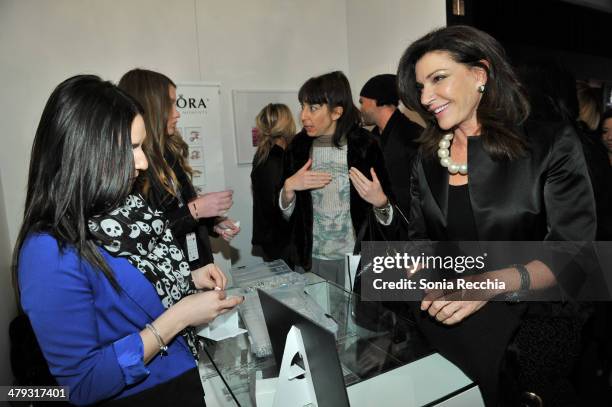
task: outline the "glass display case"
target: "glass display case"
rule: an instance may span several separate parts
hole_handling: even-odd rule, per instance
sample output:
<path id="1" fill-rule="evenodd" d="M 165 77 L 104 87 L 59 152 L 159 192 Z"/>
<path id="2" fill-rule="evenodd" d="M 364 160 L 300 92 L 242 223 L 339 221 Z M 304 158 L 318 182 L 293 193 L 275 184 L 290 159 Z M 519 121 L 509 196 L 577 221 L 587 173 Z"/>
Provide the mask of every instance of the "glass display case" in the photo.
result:
<path id="1" fill-rule="evenodd" d="M 240 307 L 240 324 L 250 332 L 217 342 L 203 339 L 204 348 L 200 358 L 200 371 L 204 382 L 208 406 L 255 406 L 256 379 L 277 376 L 279 367 L 275 364 L 256 288 L 262 288 L 279 300 L 335 333 L 337 349 L 351 405 L 356 405 L 377 394 L 384 405 L 393 405 L 391 398 L 403 402 L 412 399 L 415 404 L 403 405 L 425 405 L 474 386 L 462 372 L 431 349 L 409 320 L 396 316 L 385 325 L 385 330 L 377 332 L 363 328 L 355 324 L 352 312 L 353 294 L 312 274 L 302 275 L 281 270 L 271 283 L 269 274 L 260 279 L 251 279 L 245 284 L 239 276 L 233 275 L 234 283 L 243 286 L 229 290 L 227 295 L 245 295 L 245 301 Z"/>

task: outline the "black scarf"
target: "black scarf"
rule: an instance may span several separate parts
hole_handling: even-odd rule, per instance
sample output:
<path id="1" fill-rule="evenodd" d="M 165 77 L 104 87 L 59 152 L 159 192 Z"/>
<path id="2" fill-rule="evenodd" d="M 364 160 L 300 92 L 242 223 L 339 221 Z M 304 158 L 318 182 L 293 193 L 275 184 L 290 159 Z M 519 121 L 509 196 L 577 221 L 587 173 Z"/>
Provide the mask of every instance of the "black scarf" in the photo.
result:
<path id="1" fill-rule="evenodd" d="M 107 214 L 95 216 L 88 220 L 88 226 L 90 233 L 98 243 L 102 246 L 114 257 L 125 257 L 132 265 L 140 270 L 154 287 L 161 300 L 163 306 L 167 309 L 184 297 L 197 292 L 191 274 L 190 268 L 178 243 L 175 239 L 162 212 L 154 210 L 147 205 L 143 197 L 138 194 L 132 194 L 127 197 L 124 204 Z M 181 332 L 196 360 L 198 356 L 196 335 L 193 327 L 189 327 Z"/>

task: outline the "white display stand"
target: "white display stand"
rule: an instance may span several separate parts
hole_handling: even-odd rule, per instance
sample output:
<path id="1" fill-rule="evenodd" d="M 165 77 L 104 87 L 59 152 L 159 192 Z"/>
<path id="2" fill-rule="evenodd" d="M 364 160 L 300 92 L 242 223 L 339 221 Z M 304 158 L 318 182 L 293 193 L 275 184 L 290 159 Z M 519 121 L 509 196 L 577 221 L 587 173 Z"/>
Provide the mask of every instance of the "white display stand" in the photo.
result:
<path id="1" fill-rule="evenodd" d="M 257 407 L 283 407 L 292 406 L 301 407 L 308 406 L 317 407 L 316 396 L 311 374 L 310 367 L 303 340 L 299 328 L 292 326 L 287 336 L 279 376 L 278 378 L 266 379 L 257 379 L 256 386 Z"/>

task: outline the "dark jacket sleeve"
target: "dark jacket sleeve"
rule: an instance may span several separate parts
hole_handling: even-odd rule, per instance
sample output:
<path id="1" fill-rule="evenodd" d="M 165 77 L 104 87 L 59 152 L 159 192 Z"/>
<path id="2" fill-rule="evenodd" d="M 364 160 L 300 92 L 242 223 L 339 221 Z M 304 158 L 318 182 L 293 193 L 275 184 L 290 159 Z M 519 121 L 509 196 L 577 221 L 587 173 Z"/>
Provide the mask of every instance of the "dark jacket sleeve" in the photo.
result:
<path id="1" fill-rule="evenodd" d="M 277 199 L 282 185 L 281 181 L 283 176 L 282 160 L 270 159 L 253 170 L 251 179 L 252 181 L 253 197 L 258 200 L 261 211 L 260 215 L 270 218 L 276 217 L 279 213 L 278 201 Z"/>
<path id="2" fill-rule="evenodd" d="M 256 166 L 252 171 L 251 176 L 253 200 L 253 232 L 252 243 L 263 246 L 269 252 L 272 245 L 278 246 L 284 238 L 286 244 L 287 234 L 287 223 L 283 218 L 278 203 L 278 195 L 282 186 L 283 168 L 283 156 L 273 150 L 266 161 Z"/>
<path id="3" fill-rule="evenodd" d="M 399 232 L 401 237 L 403 234 L 403 228 L 407 230 L 407 236 L 408 240 L 429 240 L 424 216 L 422 211 L 421 202 L 421 183 L 425 181 L 425 176 L 422 169 L 421 162 L 421 154 L 418 154 L 412 163 L 410 187 L 410 212 L 407 218 L 395 215 L 393 220 L 399 222 Z"/>
<path id="4" fill-rule="evenodd" d="M 177 236 L 183 236 L 192 231 L 198 226 L 198 221 L 194 219 L 186 204 L 173 210 L 166 211 L 165 214 L 170 223 L 169 225 L 173 232 Z"/>
<path id="5" fill-rule="evenodd" d="M 195 220 L 187 206 L 188 202 L 197 196 L 194 188 L 187 174 L 177 161 L 167 157 L 166 158 L 177 178 L 180 188 L 179 192 L 180 199 L 171 195 L 161 186 L 152 179 L 151 184 L 150 203 L 157 209 L 162 210 L 169 221 L 169 225 L 175 237 L 180 243 L 184 253 L 188 257 L 186 238 L 189 233 L 195 233 L 199 259 L 188 262 L 192 270 L 213 262 L 213 258 L 211 244 L 209 237 L 214 226 L 212 219 Z"/>
<path id="6" fill-rule="evenodd" d="M 424 175 L 421 168 L 421 154 L 419 153 L 415 159 L 411 161 L 411 168 L 407 168 L 406 174 L 411 174 L 410 178 L 410 204 L 409 213 L 404 213 L 401 207 L 392 201 L 394 211 L 392 220 L 389 225 L 381 225 L 381 228 L 387 240 L 392 241 L 415 240 L 428 240 L 426 227 L 421 206 L 421 195 L 420 184 Z"/>
<path id="7" fill-rule="evenodd" d="M 569 126 L 565 126 L 552 144 L 544 188 L 544 198 L 548 222 L 548 232 L 544 240 L 553 241 L 594 241 L 596 236 L 596 214 L 593 193 L 584 157 L 578 137 Z"/>

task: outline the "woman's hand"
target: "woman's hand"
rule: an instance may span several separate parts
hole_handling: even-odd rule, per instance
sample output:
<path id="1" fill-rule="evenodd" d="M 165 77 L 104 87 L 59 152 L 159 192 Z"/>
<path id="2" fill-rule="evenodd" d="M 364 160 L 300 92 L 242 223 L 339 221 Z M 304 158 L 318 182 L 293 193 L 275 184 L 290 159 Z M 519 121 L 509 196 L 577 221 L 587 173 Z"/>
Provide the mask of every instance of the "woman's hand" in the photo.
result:
<path id="1" fill-rule="evenodd" d="M 496 281 L 505 283 L 497 288 L 478 288 L 468 288 L 449 290 L 441 290 L 439 289 L 427 290 L 425 296 L 421 302 L 421 310 L 427 312 L 438 321 L 447 325 L 452 325 L 460 322 L 483 307 L 490 299 L 511 290 L 510 287 L 515 287 L 518 283 L 515 269 L 509 268 L 505 268 L 483 273 L 461 277 L 467 284 L 472 283 L 482 284 L 488 281 Z"/>
<path id="2" fill-rule="evenodd" d="M 301 168 L 293 175 L 286 180 L 284 184 L 284 194 L 283 201 L 287 203 L 292 201 L 296 191 L 308 190 L 322 188 L 331 182 L 331 174 L 326 172 L 318 172 L 310 170 L 312 164 L 312 160 L 310 157 L 305 165 Z"/>
<path id="3" fill-rule="evenodd" d="M 219 315 L 229 311 L 244 301 L 244 297 L 232 297 L 226 298 L 226 292 L 214 290 L 212 291 L 202 292 L 190 295 L 182 299 L 172 307 L 179 314 L 184 326 L 196 326 L 208 323 L 212 321 Z"/>
<path id="4" fill-rule="evenodd" d="M 229 242 L 240 232 L 240 228 L 234 220 L 228 218 L 224 218 L 214 225 L 214 231 L 222 237 L 225 241 Z"/>
<path id="5" fill-rule="evenodd" d="M 362 199 L 380 209 L 388 203 L 388 199 L 383 190 L 379 180 L 373 168 L 369 169 L 372 177 L 372 182 L 357 169 L 352 166 L 349 171 L 349 177 L 356 190 Z"/>
<path id="6" fill-rule="evenodd" d="M 488 301 L 478 300 L 467 301 L 459 299 L 454 299 L 456 292 L 448 296 L 444 296 L 439 299 L 435 300 L 430 299 L 426 296 L 421 303 L 421 310 L 427 312 L 438 321 L 446 325 L 453 325 L 460 322 L 483 307 Z"/>
<path id="7" fill-rule="evenodd" d="M 207 218 L 220 216 L 224 216 L 231 207 L 233 203 L 232 198 L 233 194 L 232 190 L 206 193 L 197 197 L 188 203 L 188 207 L 194 219 Z"/>
<path id="8" fill-rule="evenodd" d="M 195 285 L 197 289 L 215 289 L 215 288 L 223 290 L 225 289 L 227 282 L 227 278 L 218 266 L 213 263 L 209 264 L 192 271 L 192 277 Z"/>

